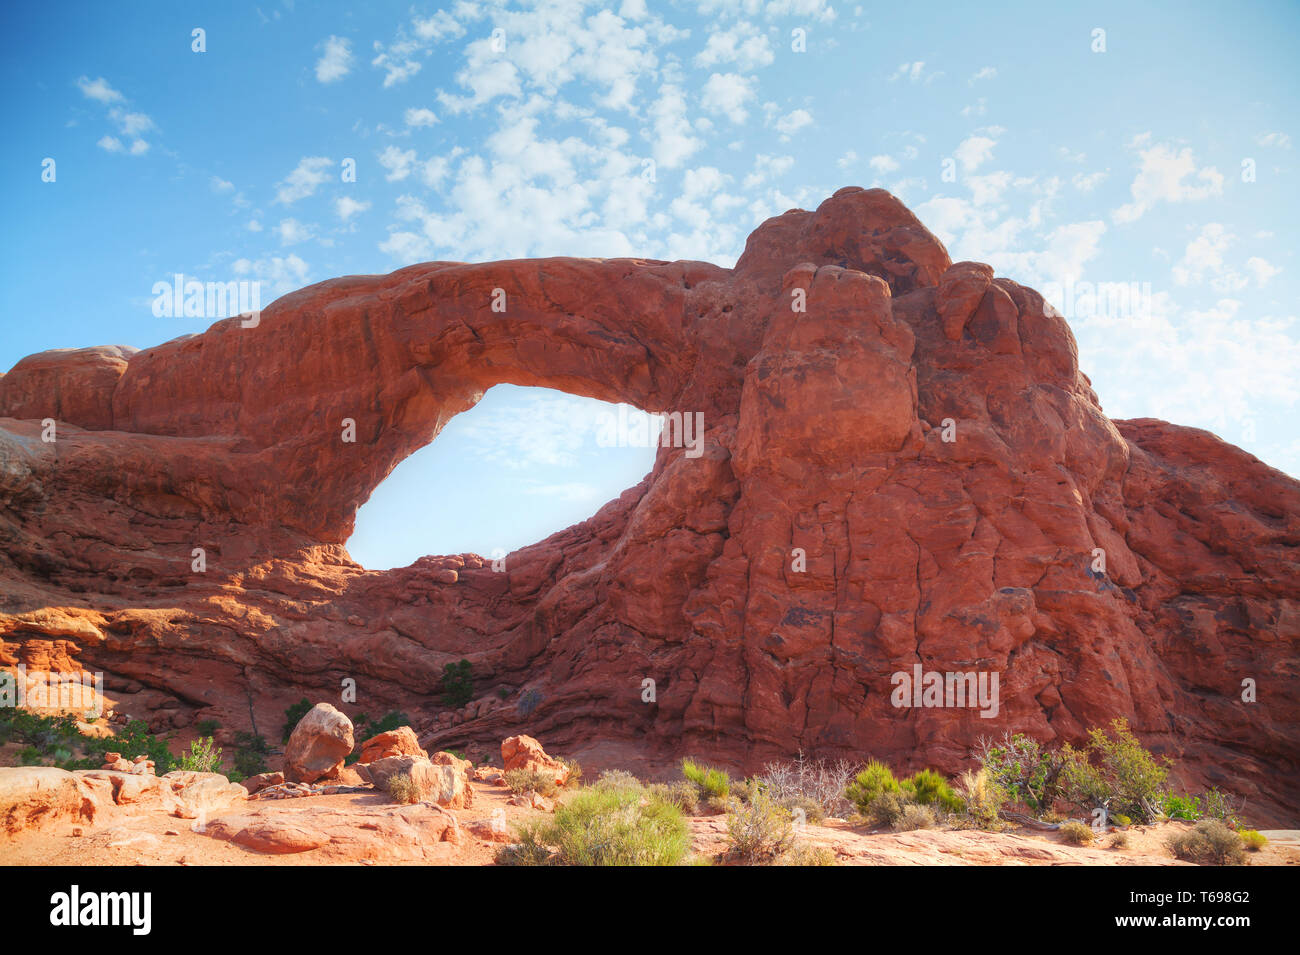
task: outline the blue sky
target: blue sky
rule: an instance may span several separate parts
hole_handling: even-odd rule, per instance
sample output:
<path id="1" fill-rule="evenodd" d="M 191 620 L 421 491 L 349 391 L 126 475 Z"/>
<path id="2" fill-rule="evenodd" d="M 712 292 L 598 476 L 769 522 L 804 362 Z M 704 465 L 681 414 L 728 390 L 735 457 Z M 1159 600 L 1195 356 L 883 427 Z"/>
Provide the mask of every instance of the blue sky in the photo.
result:
<path id="1" fill-rule="evenodd" d="M 791 207 L 813 207 L 841 185 L 885 186 L 905 200 L 957 258 L 988 261 L 1002 274 L 1048 292 L 1075 328 L 1083 365 L 1111 417 L 1153 416 L 1210 429 L 1289 473 L 1300 475 L 1297 167 L 1300 6 L 1287 2 L 1046 4 L 932 4 L 924 15 L 890 5 L 791 0 L 705 0 L 701 3 L 295 3 L 8 4 L 3 14 L 5 250 L 0 368 L 43 349 L 114 343 L 145 347 L 206 327 L 212 319 L 154 317 L 152 287 L 179 272 L 203 281 L 259 280 L 264 299 L 340 274 L 385 272 L 423 259 L 481 260 L 551 254 L 703 259 L 730 266 L 756 224 Z M 512 549 L 589 515 L 649 470 L 651 450 L 596 447 L 597 403 L 549 392 L 501 386 L 398 468 L 362 510 L 350 549 L 366 567 L 402 565 L 423 554 Z M 1090 310 L 1088 289 L 1121 282 L 1129 296 Z M 340 181 L 344 160 L 355 160 L 356 182 Z M 55 159 L 55 181 L 41 181 L 43 159 Z M 205 52 L 192 51 L 194 28 L 204 29 Z M 584 422 L 556 437 L 555 421 Z"/>

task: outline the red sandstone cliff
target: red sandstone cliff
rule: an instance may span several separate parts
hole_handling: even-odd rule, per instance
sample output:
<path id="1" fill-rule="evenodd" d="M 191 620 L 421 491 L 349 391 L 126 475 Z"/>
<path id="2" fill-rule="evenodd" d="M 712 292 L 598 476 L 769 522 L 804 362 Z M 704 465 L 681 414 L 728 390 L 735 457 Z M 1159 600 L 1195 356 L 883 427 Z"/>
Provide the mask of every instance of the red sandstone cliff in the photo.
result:
<path id="1" fill-rule="evenodd" d="M 959 769 L 976 737 L 1014 729 L 1045 739 L 1079 737 L 1085 727 L 1125 716 L 1147 744 L 1180 760 L 1186 784 L 1220 785 L 1288 824 L 1300 821 L 1295 639 L 1300 632 L 1300 484 L 1206 432 L 1152 420 L 1110 421 L 1081 371 L 1071 330 L 1037 293 L 974 263 L 951 264 L 944 248 L 897 199 L 880 190 L 843 189 L 813 212 L 791 211 L 760 226 L 733 271 L 698 262 L 562 259 L 415 265 L 392 274 L 331 280 L 278 299 L 251 329 L 234 319 L 143 352 L 111 347 L 40 353 L 0 377 L 0 665 L 96 670 L 158 729 L 207 717 L 272 735 L 287 704 L 302 695 L 336 700 L 343 678 L 357 680 L 358 708 L 375 715 L 394 705 L 423 716 L 432 746 L 466 745 L 527 731 L 563 752 L 607 741 L 662 754 L 691 752 L 749 766 L 799 750 Z M 428 558 L 400 571 L 366 572 L 344 552 L 357 508 L 394 466 L 497 383 L 540 385 L 659 411 L 703 412 L 706 453 L 661 448 L 652 474 L 586 521 L 509 556 L 504 574 L 472 556 Z M 970 708 L 894 708 L 890 674 L 924 670 L 997 672 L 1001 707 L 993 720 Z M 451 721 L 436 706 L 443 664 L 467 657 L 484 698 Z M 341 419 L 356 420 L 357 443 L 340 441 Z M 43 418 L 58 419 L 56 442 L 40 440 Z M 1241 702 L 1245 678 L 1258 682 L 1258 703 Z M 191 571 L 194 547 L 206 549 L 207 572 Z M 643 679 L 656 680 L 656 703 L 641 702 Z M 490 309 L 495 288 L 508 296 L 504 314 Z M 806 571 L 793 570 L 793 549 L 806 552 Z"/>

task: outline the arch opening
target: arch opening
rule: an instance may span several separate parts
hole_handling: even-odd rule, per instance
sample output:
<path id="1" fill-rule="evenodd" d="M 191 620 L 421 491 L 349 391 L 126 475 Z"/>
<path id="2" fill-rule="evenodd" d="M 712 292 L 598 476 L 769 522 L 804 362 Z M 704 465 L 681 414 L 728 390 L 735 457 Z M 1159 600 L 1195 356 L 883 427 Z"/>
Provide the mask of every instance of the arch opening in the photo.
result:
<path id="1" fill-rule="evenodd" d="M 423 556 L 475 553 L 487 558 L 502 556 L 589 518 L 653 470 L 662 423 L 658 417 L 626 405 L 619 405 L 545 388 L 501 384 L 490 388 L 475 406 L 453 417 L 431 443 L 408 456 L 379 484 L 358 511 L 346 548 L 354 560 L 371 571 L 405 567 Z"/>

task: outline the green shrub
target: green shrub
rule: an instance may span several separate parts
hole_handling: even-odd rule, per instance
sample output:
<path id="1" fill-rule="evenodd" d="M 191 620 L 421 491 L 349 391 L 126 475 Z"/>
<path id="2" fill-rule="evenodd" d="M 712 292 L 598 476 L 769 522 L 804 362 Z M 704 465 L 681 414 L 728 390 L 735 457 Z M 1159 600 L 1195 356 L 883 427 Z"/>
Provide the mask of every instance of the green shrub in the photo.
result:
<path id="1" fill-rule="evenodd" d="M 642 788 L 642 783 L 632 774 L 622 770 L 604 770 L 598 779 L 595 785 L 609 789 L 630 788 Z"/>
<path id="2" fill-rule="evenodd" d="M 602 784 L 598 783 L 579 790 L 558 807 L 552 817 L 527 824 L 518 831 L 518 843 L 501 851 L 497 857 L 498 863 L 513 865 L 677 865 L 683 861 L 690 847 L 689 829 L 679 810 L 640 786 Z"/>
<path id="3" fill-rule="evenodd" d="M 29 745 L 22 748 L 17 754 L 20 766 L 28 766 L 39 765 L 43 762 L 43 757 L 40 751 L 34 746 Z"/>
<path id="4" fill-rule="evenodd" d="M 282 742 L 287 743 L 293 731 L 301 720 L 314 706 L 306 697 L 286 708 L 285 721 L 282 730 Z"/>
<path id="5" fill-rule="evenodd" d="M 969 771 L 964 772 L 959 782 L 960 793 L 965 803 L 966 814 L 978 828 L 995 831 L 1004 827 L 999 813 L 1007 800 L 1007 793 L 985 768 L 975 772 Z"/>
<path id="6" fill-rule="evenodd" d="M 1198 798 L 1190 796 L 1179 796 L 1172 794 L 1166 794 L 1163 799 L 1160 807 L 1163 814 L 1170 819 L 1190 821 L 1199 820 L 1203 814 L 1201 804 Z"/>
<path id="7" fill-rule="evenodd" d="M 1241 824 L 1237 814 L 1238 810 L 1231 796 L 1212 788 L 1204 793 L 1204 804 L 1203 817 L 1217 820 L 1234 829 L 1239 829 Z"/>
<path id="8" fill-rule="evenodd" d="M 266 772 L 267 768 L 265 758 L 269 751 L 269 745 L 262 736 L 238 730 L 235 735 L 235 751 L 233 759 L 233 771 L 230 777 L 234 782 Z"/>
<path id="9" fill-rule="evenodd" d="M 534 770 L 517 769 L 504 772 L 505 783 L 512 793 L 519 794 L 530 792 L 535 792 L 547 797 L 553 797 L 558 790 L 554 775 L 538 772 Z"/>
<path id="10" fill-rule="evenodd" d="M 1037 741 L 1025 735 L 1007 733 L 997 745 L 981 738 L 979 748 L 974 754 L 989 777 L 1006 795 L 1008 800 L 1022 804 L 1039 816 L 1050 810 L 1060 794 L 1060 777 L 1065 763 L 1061 751 L 1049 750 Z"/>
<path id="11" fill-rule="evenodd" d="M 901 793 L 901 788 L 891 769 L 885 764 L 871 759 L 846 788 L 845 794 L 849 801 L 864 815 L 868 815 L 871 806 L 882 795 L 888 793 Z"/>
<path id="12" fill-rule="evenodd" d="M 1239 834 L 1246 848 L 1250 851 L 1258 851 L 1264 847 L 1268 842 L 1267 838 L 1256 830 L 1250 829 L 1241 830 Z"/>
<path id="13" fill-rule="evenodd" d="M 724 799 L 730 794 L 732 786 L 732 780 L 725 771 L 697 763 L 690 759 L 684 759 L 682 765 L 682 771 L 685 778 L 696 785 L 703 798 L 720 798 Z"/>
<path id="14" fill-rule="evenodd" d="M 221 726 L 220 722 L 214 719 L 205 719 L 200 721 L 196 725 L 196 730 L 199 736 L 205 736 L 212 737 Z"/>
<path id="15" fill-rule="evenodd" d="M 964 810 L 964 803 L 940 773 L 930 769 L 923 769 L 899 783 L 902 790 L 914 803 L 934 807 L 938 810 L 947 813 L 957 813 Z"/>
<path id="16" fill-rule="evenodd" d="M 894 830 L 900 832 L 934 828 L 938 822 L 935 810 L 929 805 L 917 803 L 909 803 L 904 805 L 893 825 Z"/>
<path id="17" fill-rule="evenodd" d="M 132 720 L 119 730 L 113 739 L 95 741 L 100 747 L 122 753 L 125 758 L 132 759 L 136 756 L 143 754 L 155 763 L 155 772 L 159 775 L 164 775 L 175 768 L 177 764 L 165 740 L 156 737 L 149 733 L 147 724 L 141 720 Z"/>
<path id="18" fill-rule="evenodd" d="M 899 822 L 908 806 L 912 805 L 900 791 L 885 791 L 876 796 L 862 813 L 872 826 L 880 828 L 892 828 Z"/>
<path id="19" fill-rule="evenodd" d="M 1081 846 L 1091 845 L 1094 839 L 1094 833 L 1091 827 L 1080 822 L 1071 820 L 1062 824 L 1058 830 L 1064 842 L 1070 845 Z"/>
<path id="20" fill-rule="evenodd" d="M 763 863 L 771 861 L 790 848 L 793 842 L 792 816 L 764 792 L 756 788 L 745 803 L 735 802 L 727 818 L 727 833 L 728 855 L 744 863 Z"/>
<path id="21" fill-rule="evenodd" d="M 1117 826 L 1126 827 L 1132 824 L 1132 821 L 1130 817 L 1121 813 L 1116 813 L 1108 815 L 1110 822 Z"/>
<path id="22" fill-rule="evenodd" d="M 1239 865 L 1245 863 L 1245 846 L 1241 835 L 1217 820 L 1206 819 L 1197 823 L 1193 829 L 1174 835 L 1165 843 L 1177 858 L 1202 864 L 1229 865 Z"/>
<path id="23" fill-rule="evenodd" d="M 1160 762 L 1141 745 L 1122 718 L 1112 720 L 1108 731 L 1098 728 L 1089 729 L 1089 741 L 1083 750 L 1075 750 L 1068 745 L 1062 749 L 1064 761 L 1061 775 L 1065 797 L 1076 806 L 1089 811 L 1100 806 L 1143 821 L 1150 821 L 1159 807 L 1168 771 L 1168 761 Z"/>
<path id="24" fill-rule="evenodd" d="M 222 750 L 218 747 L 214 747 L 214 740 L 210 737 L 200 737 L 191 741 L 189 751 L 180 758 L 177 768 L 184 771 L 215 773 L 220 772 Z"/>
<path id="25" fill-rule="evenodd" d="M 456 663 L 446 664 L 443 669 L 442 686 L 442 701 L 444 706 L 455 709 L 466 705 L 473 697 L 473 684 L 472 667 L 468 660 L 463 659 Z"/>

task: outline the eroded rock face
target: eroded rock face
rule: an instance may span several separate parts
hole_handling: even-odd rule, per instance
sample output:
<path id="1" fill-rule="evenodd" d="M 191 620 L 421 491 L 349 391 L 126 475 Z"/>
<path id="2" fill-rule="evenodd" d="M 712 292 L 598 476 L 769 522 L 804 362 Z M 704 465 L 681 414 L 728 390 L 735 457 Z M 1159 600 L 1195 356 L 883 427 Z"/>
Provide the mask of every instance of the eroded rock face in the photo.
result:
<path id="1" fill-rule="evenodd" d="M 1068 325 L 1037 293 L 974 263 L 951 263 L 943 246 L 894 198 L 881 190 L 846 189 L 811 212 L 794 210 L 761 225 L 733 270 L 687 261 L 545 259 L 478 264 L 426 263 L 383 276 L 338 278 L 280 298 L 248 329 L 237 318 L 140 353 L 98 348 L 23 359 L 0 383 L 0 664 L 105 672 L 109 695 L 159 729 L 213 717 L 229 728 L 273 727 L 298 696 L 337 699 L 341 679 L 355 678 L 366 713 L 400 707 L 414 717 L 423 747 L 461 749 L 527 733 L 570 755 L 599 740 L 665 756 L 692 753 L 743 769 L 795 753 L 884 758 L 903 768 L 961 769 L 976 738 L 1016 729 L 1045 740 L 1079 739 L 1086 727 L 1124 716 L 1148 745 L 1181 761 L 1187 785 L 1221 785 L 1289 825 L 1297 820 L 1299 728 L 1293 645 L 1300 628 L 1300 484 L 1209 434 L 1156 421 L 1111 422 L 1081 371 Z M 545 386 L 658 411 L 703 414 L 702 453 L 661 447 L 652 474 L 585 522 L 508 556 L 504 573 L 473 554 L 425 559 L 393 572 L 364 571 L 344 551 L 357 508 L 391 469 L 498 382 Z M 922 672 L 998 674 L 998 707 L 894 707 L 894 677 Z M 504 692 L 508 703 L 441 720 L 434 700 L 443 665 L 470 660 L 477 692 Z M 40 440 L 45 417 L 57 419 L 57 441 Z M 1257 682 L 1258 703 L 1242 702 L 1244 679 Z M 356 443 L 341 441 L 344 418 L 355 421 Z M 506 312 L 491 310 L 496 288 L 506 290 Z"/>

